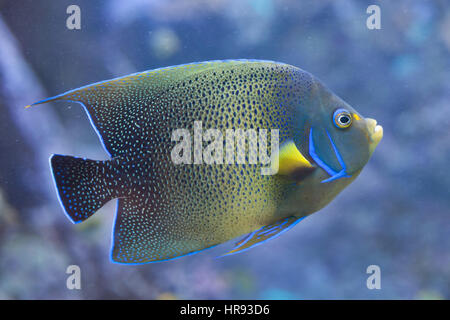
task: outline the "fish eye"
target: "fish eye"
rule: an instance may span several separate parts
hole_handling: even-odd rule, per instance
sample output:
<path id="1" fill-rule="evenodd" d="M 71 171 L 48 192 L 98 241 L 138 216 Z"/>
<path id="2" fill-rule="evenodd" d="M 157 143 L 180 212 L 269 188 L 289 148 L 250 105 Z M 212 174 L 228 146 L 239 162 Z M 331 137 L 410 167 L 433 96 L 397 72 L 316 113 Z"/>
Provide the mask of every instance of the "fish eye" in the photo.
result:
<path id="1" fill-rule="evenodd" d="M 352 124 L 352 118 L 351 113 L 344 109 L 338 109 L 334 112 L 333 116 L 333 120 L 335 125 L 340 129 L 347 128 Z"/>

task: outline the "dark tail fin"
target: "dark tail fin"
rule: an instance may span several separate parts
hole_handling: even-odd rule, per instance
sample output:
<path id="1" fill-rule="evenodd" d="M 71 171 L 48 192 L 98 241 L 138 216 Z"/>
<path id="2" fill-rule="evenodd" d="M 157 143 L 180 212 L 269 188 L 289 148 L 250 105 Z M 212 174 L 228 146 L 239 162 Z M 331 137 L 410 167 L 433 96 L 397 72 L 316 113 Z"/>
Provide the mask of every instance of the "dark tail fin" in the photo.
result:
<path id="1" fill-rule="evenodd" d="M 97 161 L 61 155 L 53 155 L 50 159 L 50 163 L 59 200 L 67 215 L 73 223 L 78 223 L 87 219 L 110 200 L 117 197 L 117 190 L 115 190 L 117 181 L 114 181 L 115 171 L 113 165 L 113 161 Z"/>

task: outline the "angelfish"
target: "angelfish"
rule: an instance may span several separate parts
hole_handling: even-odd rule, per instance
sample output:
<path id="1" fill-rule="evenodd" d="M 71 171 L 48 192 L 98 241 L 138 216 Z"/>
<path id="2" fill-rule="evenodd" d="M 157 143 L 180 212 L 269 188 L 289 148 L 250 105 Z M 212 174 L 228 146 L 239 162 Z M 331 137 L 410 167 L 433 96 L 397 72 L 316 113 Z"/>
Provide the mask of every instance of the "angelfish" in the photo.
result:
<path id="1" fill-rule="evenodd" d="M 324 207 L 342 190 L 354 180 L 368 161 L 383 135 L 382 127 L 373 119 L 367 119 L 333 93 L 311 74 L 291 65 L 271 61 L 251 60 L 226 60 L 194 63 L 151 70 L 89 85 L 37 102 L 32 105 L 61 100 L 77 102 L 83 106 L 111 159 L 104 162 L 62 155 L 51 155 L 50 164 L 59 200 L 68 218 L 75 224 L 86 220 L 108 201 L 117 199 L 117 209 L 112 240 L 111 258 L 113 262 L 135 264 L 167 260 L 198 252 L 247 233 L 227 255 L 245 251 L 279 235 L 288 230 L 308 215 Z M 170 156 L 175 143 L 171 139 L 172 131 L 181 128 L 192 130 L 194 121 L 201 121 L 204 128 L 226 129 L 278 129 L 280 148 L 271 156 L 277 158 L 278 170 L 274 175 L 261 175 L 262 164 L 174 164 Z"/>

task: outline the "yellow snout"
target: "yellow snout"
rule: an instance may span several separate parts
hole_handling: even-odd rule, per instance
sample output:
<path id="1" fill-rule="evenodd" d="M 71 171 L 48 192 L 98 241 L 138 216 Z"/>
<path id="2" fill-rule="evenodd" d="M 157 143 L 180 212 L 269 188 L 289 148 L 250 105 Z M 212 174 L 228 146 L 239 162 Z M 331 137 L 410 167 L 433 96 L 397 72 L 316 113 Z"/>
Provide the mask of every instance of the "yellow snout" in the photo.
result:
<path id="1" fill-rule="evenodd" d="M 369 146 L 370 153 L 372 154 L 374 150 L 383 137 L 383 130 L 382 126 L 378 125 L 376 120 L 367 117 L 366 122 L 368 130 Z"/>

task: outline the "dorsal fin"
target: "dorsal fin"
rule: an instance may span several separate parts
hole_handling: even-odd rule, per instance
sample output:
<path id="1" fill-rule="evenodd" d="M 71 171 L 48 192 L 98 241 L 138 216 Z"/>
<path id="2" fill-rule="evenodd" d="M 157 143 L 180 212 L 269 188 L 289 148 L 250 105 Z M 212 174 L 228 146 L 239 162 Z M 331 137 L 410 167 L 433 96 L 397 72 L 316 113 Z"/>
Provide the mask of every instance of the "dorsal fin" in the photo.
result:
<path id="1" fill-rule="evenodd" d="M 62 100 L 81 103 L 85 109 L 104 147 L 111 157 L 115 157 L 125 153 L 130 154 L 134 152 L 140 153 L 146 145 L 136 145 L 135 141 L 147 141 L 153 125 L 158 124 L 165 111 L 162 104 L 159 100 L 162 94 L 170 87 L 170 83 L 174 81 L 208 68 L 210 64 L 202 63 L 152 70 L 134 74 L 81 87 L 47 99 L 39 101 L 26 107 L 49 102 Z"/>
<path id="2" fill-rule="evenodd" d="M 227 60 L 225 61 L 211 61 L 194 63 L 169 67 L 147 71 L 96 83 L 75 89 L 53 97 L 39 101 L 26 107 L 49 102 L 62 100 L 82 103 L 107 152 L 113 157 L 119 156 L 123 154 L 139 154 L 147 149 L 147 145 L 154 142 L 150 138 L 155 132 L 155 126 L 167 126 L 167 116 L 177 117 L 177 108 L 184 108 L 182 97 L 192 94 L 192 88 L 187 89 L 189 80 L 195 79 L 198 74 L 210 69 L 220 67 L 226 68 L 235 65 L 252 62 L 257 63 L 274 63 L 269 61 L 247 60 Z M 187 90 L 182 91 L 185 85 Z"/>

